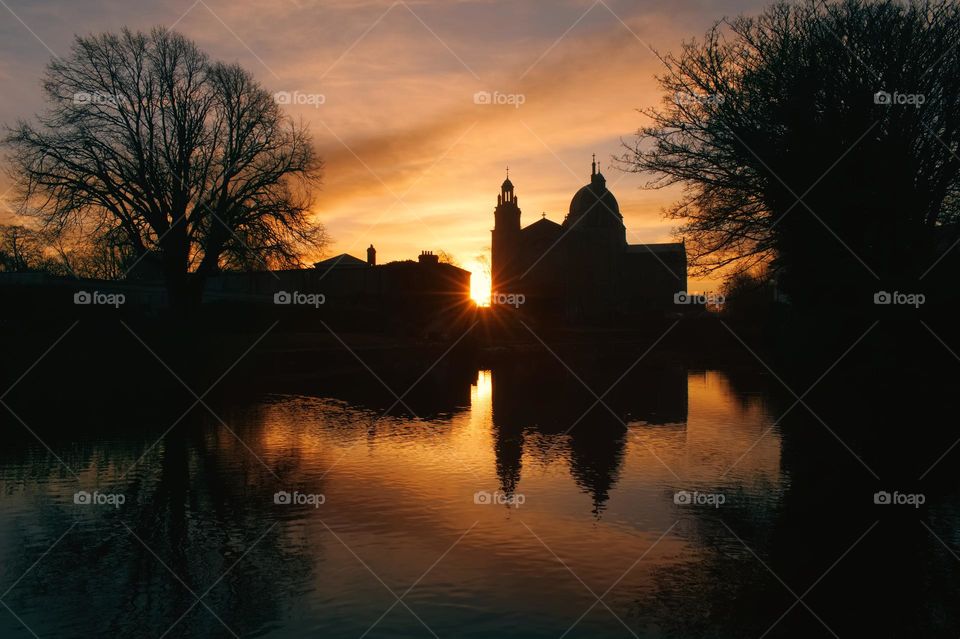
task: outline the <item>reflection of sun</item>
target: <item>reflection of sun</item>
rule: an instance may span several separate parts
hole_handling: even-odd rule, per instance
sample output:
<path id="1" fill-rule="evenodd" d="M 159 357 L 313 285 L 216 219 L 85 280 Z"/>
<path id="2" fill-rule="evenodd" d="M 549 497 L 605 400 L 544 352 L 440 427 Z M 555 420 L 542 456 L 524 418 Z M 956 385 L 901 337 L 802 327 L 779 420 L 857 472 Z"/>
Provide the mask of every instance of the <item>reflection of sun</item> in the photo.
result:
<path id="1" fill-rule="evenodd" d="M 474 302 L 479 306 L 489 306 L 491 293 L 491 280 L 489 271 L 487 265 L 476 261 L 466 266 L 471 272 L 471 288 L 470 295 Z"/>
<path id="2" fill-rule="evenodd" d="M 488 399 L 492 394 L 492 371 L 488 369 L 482 369 L 478 371 L 476 384 L 472 390 L 474 395 L 471 399 L 481 400 Z"/>

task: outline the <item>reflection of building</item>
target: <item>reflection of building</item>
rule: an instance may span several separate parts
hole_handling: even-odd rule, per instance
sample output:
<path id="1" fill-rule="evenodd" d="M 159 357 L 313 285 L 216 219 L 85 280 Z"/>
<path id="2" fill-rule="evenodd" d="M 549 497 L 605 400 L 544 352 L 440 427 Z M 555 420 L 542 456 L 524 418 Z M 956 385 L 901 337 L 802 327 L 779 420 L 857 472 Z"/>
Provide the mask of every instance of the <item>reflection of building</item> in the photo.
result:
<path id="1" fill-rule="evenodd" d="M 579 486 L 592 497 L 596 515 L 602 511 L 619 476 L 626 440 L 627 424 L 645 428 L 684 428 L 687 418 L 687 373 L 680 367 L 650 369 L 632 368 L 621 380 L 622 368 L 618 363 L 588 371 L 577 365 L 579 379 L 572 377 L 567 369 L 552 359 L 530 357 L 496 366 L 492 372 L 492 427 L 496 469 L 503 491 L 508 493 L 515 490 L 520 481 L 526 436 L 543 436 L 543 444 L 528 447 L 526 452 L 534 456 L 560 454 L 569 460 L 571 474 Z M 600 406 L 584 383 L 594 388 L 609 388 Z"/>
<path id="2" fill-rule="evenodd" d="M 616 198 L 607 188 L 605 179 L 593 162 L 590 183 L 573 195 L 568 213 L 561 225 L 544 217 L 521 229 L 521 213 L 512 182 L 508 178 L 503 182 L 494 214 L 495 224 L 492 233 L 492 268 L 493 292 L 502 294 L 523 293 L 530 310 L 562 315 L 571 320 L 608 319 L 652 311 L 664 311 L 672 306 L 674 293 L 686 290 L 686 256 L 684 243 L 630 245 L 626 240 L 626 231 Z"/>

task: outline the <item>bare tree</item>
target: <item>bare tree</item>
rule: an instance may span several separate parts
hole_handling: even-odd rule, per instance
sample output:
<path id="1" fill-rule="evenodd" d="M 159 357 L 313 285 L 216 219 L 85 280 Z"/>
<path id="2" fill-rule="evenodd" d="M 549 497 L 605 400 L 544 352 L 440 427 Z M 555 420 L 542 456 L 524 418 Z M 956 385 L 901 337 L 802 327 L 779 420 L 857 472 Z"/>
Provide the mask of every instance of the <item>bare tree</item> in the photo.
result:
<path id="1" fill-rule="evenodd" d="M 110 280 L 120 279 L 129 276 L 128 272 L 137 264 L 139 257 L 131 250 L 122 230 L 97 228 L 89 229 L 81 227 L 61 232 L 48 234 L 48 250 L 57 256 L 61 270 L 75 277 L 83 277 Z"/>
<path id="2" fill-rule="evenodd" d="M 38 233 L 22 225 L 0 225 L 0 270 L 7 272 L 20 272 L 40 270 L 45 264 L 44 244 Z"/>
<path id="3" fill-rule="evenodd" d="M 960 214 L 960 52 L 960 4 L 942 0 L 922 0 L 905 4 L 894 0 L 819 0 L 796 4 L 776 3 L 756 17 L 739 17 L 718 22 L 701 41 L 686 42 L 680 53 L 662 58 L 669 71 L 658 79 L 665 92 L 662 107 L 641 111 L 653 122 L 642 129 L 621 160 L 625 169 L 653 174 L 652 189 L 680 183 L 685 194 L 667 213 L 684 223 L 677 234 L 687 237 L 695 274 L 767 263 L 791 295 L 887 280 L 916 280 L 952 241 Z"/>
<path id="4" fill-rule="evenodd" d="M 140 260 L 153 255 L 159 259 L 173 308 L 184 312 L 199 301 L 206 277 L 223 267 L 297 266 L 302 253 L 321 248 L 327 239 L 323 228 L 309 219 L 312 188 L 317 184 L 322 166 L 305 128 L 285 116 L 272 98 L 244 68 L 213 61 L 179 33 L 157 29 L 148 34 L 124 31 L 77 38 L 68 58 L 51 61 L 43 86 L 49 109 L 39 117 L 39 127 L 23 121 L 7 133 L 5 144 L 11 152 L 23 213 L 38 218 L 44 229 L 59 234 L 81 225 Z"/>
<path id="5" fill-rule="evenodd" d="M 450 253 L 442 249 L 437 251 L 437 254 L 439 263 L 449 264 L 453 266 L 460 266 L 460 265 L 456 258 Z"/>

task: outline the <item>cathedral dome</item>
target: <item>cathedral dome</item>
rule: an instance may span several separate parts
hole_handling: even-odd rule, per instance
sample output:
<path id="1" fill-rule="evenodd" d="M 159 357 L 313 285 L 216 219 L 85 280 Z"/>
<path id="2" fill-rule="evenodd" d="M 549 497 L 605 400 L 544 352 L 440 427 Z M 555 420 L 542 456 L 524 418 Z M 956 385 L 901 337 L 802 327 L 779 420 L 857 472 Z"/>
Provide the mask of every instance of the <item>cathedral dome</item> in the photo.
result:
<path id="1" fill-rule="evenodd" d="M 570 227 L 575 224 L 577 229 L 594 227 L 623 228 L 623 219 L 619 209 L 619 205 L 613 194 L 606 188 L 605 179 L 599 172 L 594 172 L 591 176 L 591 182 L 578 190 L 571 200 L 569 211 L 563 223 L 563 227 Z"/>

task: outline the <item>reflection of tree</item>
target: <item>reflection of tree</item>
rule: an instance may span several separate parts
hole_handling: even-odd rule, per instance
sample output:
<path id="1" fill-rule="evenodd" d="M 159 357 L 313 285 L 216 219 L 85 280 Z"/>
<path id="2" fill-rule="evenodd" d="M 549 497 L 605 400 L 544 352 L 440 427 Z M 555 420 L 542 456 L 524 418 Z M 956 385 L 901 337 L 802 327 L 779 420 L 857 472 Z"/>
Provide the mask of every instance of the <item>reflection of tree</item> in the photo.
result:
<path id="1" fill-rule="evenodd" d="M 653 597 L 644 594 L 637 606 L 637 616 L 647 625 L 671 637 L 760 637 L 796 601 L 781 581 L 803 598 L 804 602 L 839 636 L 954 636 L 960 626 L 960 613 L 955 605 L 955 594 L 960 588 L 960 564 L 922 524 L 926 524 L 955 551 L 960 513 L 956 483 L 917 483 L 917 477 L 944 449 L 903 433 L 904 424 L 941 421 L 947 404 L 936 384 L 920 391 L 920 384 L 903 380 L 903 395 L 890 394 L 886 402 L 876 402 L 874 387 L 861 391 L 836 383 L 806 399 L 815 411 L 883 480 L 878 482 L 818 419 L 801 406 L 786 415 L 781 424 L 783 494 L 738 494 L 719 509 L 684 508 L 681 533 L 696 550 L 686 563 L 657 570 Z M 798 604 L 765 636 L 770 637 L 831 636 L 829 632 L 803 604 Z M 731 386 L 744 395 L 762 391 L 769 399 L 771 420 L 781 416 L 794 401 L 789 394 L 770 393 L 762 377 L 739 376 Z M 873 492 L 898 489 L 902 492 L 924 492 L 929 502 L 925 509 L 874 506 Z M 853 378 L 842 364 L 835 373 L 842 379 Z"/>
<path id="2" fill-rule="evenodd" d="M 460 360 L 455 350 L 442 359 L 446 344 L 435 348 L 411 349 L 410 353 L 398 353 L 394 348 L 372 353 L 364 352 L 362 356 L 374 373 L 354 361 L 347 361 L 344 365 L 330 368 L 335 372 L 318 379 L 283 379 L 279 377 L 264 380 L 257 388 L 286 393 L 298 393 L 309 396 L 333 397 L 349 403 L 355 409 L 367 409 L 377 416 L 385 414 L 411 416 L 410 411 L 422 418 L 451 414 L 468 409 L 470 404 L 470 386 L 476 374 L 476 368 Z M 337 354 L 352 360 L 352 356 L 346 353 Z"/>
<path id="3" fill-rule="evenodd" d="M 129 424 L 100 425 L 97 434 L 107 444 L 83 447 L 80 452 L 64 456 L 64 461 L 102 491 L 123 491 L 127 501 L 120 510 L 85 509 L 72 503 L 73 483 L 61 509 L 40 509 L 33 526 L 16 531 L 29 551 L 3 557 L 9 573 L 19 575 L 76 519 L 80 522 L 7 597 L 10 604 L 38 634 L 159 636 L 197 601 L 180 580 L 199 596 L 214 586 L 202 600 L 235 632 L 244 637 L 281 617 L 286 601 L 302 589 L 312 568 L 311 554 L 284 538 L 282 522 L 252 546 L 279 516 L 271 498 L 277 482 L 221 425 L 196 408 L 137 467 L 132 465 L 163 430 L 161 424 L 129 434 Z M 166 636 L 232 636 L 201 603 Z M 62 472 L 45 457 L 29 469 L 31 483 L 56 482 Z M 86 427 L 82 419 L 48 413 L 44 416 L 32 411 L 31 423 L 67 423 L 71 429 Z M 70 451 L 70 432 L 44 432 L 43 437 L 56 450 Z M 128 478 L 118 481 L 117 476 L 132 466 Z M 4 468 L 20 467 L 4 461 Z M 43 543 L 26 543 L 33 538 Z"/>

